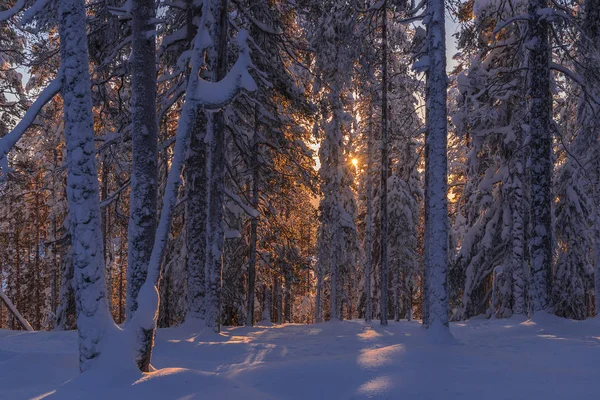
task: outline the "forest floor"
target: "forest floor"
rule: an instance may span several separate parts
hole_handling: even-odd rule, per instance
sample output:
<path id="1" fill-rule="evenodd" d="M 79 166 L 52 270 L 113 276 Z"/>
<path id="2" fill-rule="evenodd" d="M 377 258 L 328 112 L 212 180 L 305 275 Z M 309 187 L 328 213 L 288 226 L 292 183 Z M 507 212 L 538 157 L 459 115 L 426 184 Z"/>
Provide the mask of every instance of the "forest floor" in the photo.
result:
<path id="1" fill-rule="evenodd" d="M 361 321 L 332 322 L 315 325 L 286 325 L 228 328 L 220 335 L 198 331 L 188 325 L 158 331 L 153 362 L 158 371 L 148 374 L 121 372 L 117 364 L 112 370 L 91 371 L 78 375 L 77 332 L 29 332 L 0 330 L 0 399 L 162 399 L 245 399 L 356 399 L 371 398 L 413 400 L 448 400 L 551 399 L 600 400 L 600 319 L 581 321 L 566 320 L 543 314 L 529 320 L 518 318 L 499 320 L 476 319 L 450 325 L 454 340 L 440 340 L 439 336 L 423 330 L 418 322 L 391 322 L 388 327 L 380 327 L 376 321 L 367 326 Z"/>

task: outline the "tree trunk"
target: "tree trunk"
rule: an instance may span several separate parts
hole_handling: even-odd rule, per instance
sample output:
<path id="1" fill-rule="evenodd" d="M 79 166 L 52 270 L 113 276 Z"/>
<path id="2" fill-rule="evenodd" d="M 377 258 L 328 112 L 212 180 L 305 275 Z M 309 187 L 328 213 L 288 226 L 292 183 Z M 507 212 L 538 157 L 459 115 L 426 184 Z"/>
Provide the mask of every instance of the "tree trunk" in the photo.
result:
<path id="1" fill-rule="evenodd" d="M 247 312 L 246 324 L 250 326 L 254 325 L 255 282 L 256 272 L 256 255 L 257 239 L 258 217 L 254 217 L 251 221 L 251 227 L 249 249 L 248 269 Z M 259 199 L 259 159 L 258 161 L 259 146 L 258 107 L 255 106 L 255 123 L 251 164 L 252 172 L 252 191 L 251 206 L 258 211 Z"/>
<path id="2" fill-rule="evenodd" d="M 600 108 L 596 102 L 588 97 L 600 98 L 600 81 L 597 76 L 597 66 L 599 61 L 600 43 L 600 27 L 598 23 L 600 19 L 600 0 L 586 0 L 584 4 L 584 15 L 582 27 L 585 37 L 580 40 L 579 57 L 583 71 L 580 72 L 587 92 L 580 101 L 580 106 L 578 116 L 579 122 L 582 127 L 582 132 L 586 137 L 586 143 L 589 147 L 590 167 L 593 183 L 590 188 L 591 197 L 595 206 L 591 216 L 592 220 L 591 232 L 593 248 L 595 299 L 595 316 L 600 315 L 600 198 L 600 157 L 598 157 L 598 150 L 600 146 L 597 135 L 600 128 Z"/>
<path id="3" fill-rule="evenodd" d="M 79 339 L 79 350 L 80 370 L 84 371 L 90 368 L 92 361 L 100 356 L 104 337 L 112 322 L 108 307 L 104 266 L 99 198 L 98 175 L 95 163 L 95 154 L 89 62 L 87 43 L 85 4 L 83 0 L 60 0 L 58 7 L 61 61 L 64 74 L 62 93 L 64 104 L 64 129 L 67 154 L 67 199 L 69 204 L 74 278 L 76 286 L 77 320 Z"/>
<path id="4" fill-rule="evenodd" d="M 130 216 L 128 228 L 128 256 L 126 318 L 130 321 L 138 307 L 137 300 L 138 293 L 145 280 L 156 234 L 157 212 L 158 158 L 158 129 L 156 113 L 156 74 L 155 27 L 151 22 L 155 15 L 155 0 L 133 0 L 132 41 L 132 53 L 130 61 L 132 72 L 131 80 L 132 90 L 132 163 L 130 200 Z"/>
<path id="5" fill-rule="evenodd" d="M 372 96 L 369 104 L 370 114 L 369 112 L 367 147 L 367 180 L 366 189 L 367 193 L 366 208 L 365 257 L 365 286 L 364 290 L 365 296 L 365 322 L 371 322 L 372 318 L 372 284 L 373 244 L 373 192 L 372 188 L 373 150 L 373 106 Z"/>
<path id="6" fill-rule="evenodd" d="M 125 294 L 125 280 L 124 282 L 126 271 L 126 265 L 124 261 L 125 257 L 125 252 L 124 245 L 126 237 L 124 233 L 124 228 L 121 228 L 120 242 L 119 257 L 119 276 L 118 313 L 118 323 L 120 324 L 124 322 L 125 318 L 124 312 Z"/>
<path id="7" fill-rule="evenodd" d="M 41 231 L 39 190 L 39 186 L 41 186 L 41 182 L 35 182 L 35 192 L 35 230 L 36 238 L 34 262 L 35 268 L 35 285 L 34 320 L 34 324 L 36 329 L 40 330 L 42 325 L 42 289 L 41 291 L 42 284 L 40 256 L 40 251 Z"/>
<path id="8" fill-rule="evenodd" d="M 546 309 L 549 305 L 552 271 L 552 175 L 553 171 L 551 119 L 552 101 L 550 86 L 550 52 L 548 34 L 548 23 L 546 17 L 542 17 L 538 12 L 547 7 L 547 0 L 529 0 L 529 25 L 527 42 L 529 47 L 529 64 L 528 94 L 529 98 L 530 158 L 529 162 L 530 174 L 531 207 L 530 211 L 531 225 L 531 235 L 529 243 L 531 259 L 531 283 L 530 292 L 532 312 Z"/>
<path id="9" fill-rule="evenodd" d="M 511 184 L 512 188 L 511 210 L 512 212 L 512 248 L 510 258 L 510 269 L 512 285 L 512 313 L 521 315 L 526 313 L 526 286 L 525 263 L 525 200 L 524 173 L 525 169 L 524 156 L 524 152 L 521 148 L 522 146 L 524 133 L 520 127 L 521 123 L 519 118 L 515 128 L 517 139 L 512 159 L 510 169 L 514 171 Z M 524 104 L 520 103 L 520 110 Z"/>
<path id="10" fill-rule="evenodd" d="M 388 218 L 387 195 L 388 165 L 388 131 L 389 127 L 388 122 L 388 105 L 387 92 L 388 88 L 387 65 L 387 0 L 383 2 L 382 21 L 382 120 L 381 149 L 381 182 L 380 205 L 381 220 L 380 235 L 380 251 L 381 275 L 380 322 L 382 326 L 388 325 L 388 293 L 389 285 L 388 262 Z"/>
<path id="11" fill-rule="evenodd" d="M 291 270 L 286 270 L 284 278 L 284 318 L 283 322 L 287 323 L 291 323 L 292 313 L 292 298 L 291 294 L 292 294 L 291 288 L 292 284 L 292 275 Z M 291 269 L 291 265 L 286 265 L 286 267 Z"/>
<path id="12" fill-rule="evenodd" d="M 330 262 L 330 320 L 340 319 L 342 315 L 339 315 L 338 310 L 340 300 L 338 294 L 339 287 L 338 289 L 339 278 L 338 274 L 339 270 L 340 252 L 341 230 L 336 221 L 332 241 L 333 250 Z"/>
<path id="13" fill-rule="evenodd" d="M 283 313 L 282 306 L 283 302 L 281 277 L 279 273 L 274 274 L 273 290 L 274 304 L 274 309 L 275 323 L 279 324 L 283 324 Z"/>
<path id="14" fill-rule="evenodd" d="M 185 170 L 186 174 L 187 194 L 185 227 L 186 231 L 187 267 L 187 289 L 188 299 L 186 320 L 193 319 L 204 319 L 206 287 L 205 271 L 206 255 L 207 192 L 207 168 L 205 136 L 206 132 L 206 116 L 203 110 L 198 109 L 195 122 L 191 132 L 190 147 L 187 157 Z"/>
<path id="15" fill-rule="evenodd" d="M 270 288 L 265 284 L 263 284 L 263 290 L 262 313 L 262 322 L 270 323 L 272 322 L 271 315 L 271 303 Z"/>
<path id="16" fill-rule="evenodd" d="M 208 165 L 209 177 L 207 228 L 207 243 L 206 276 L 207 287 L 206 298 L 206 326 L 211 328 L 216 332 L 220 332 L 220 314 L 222 278 L 222 254 L 224 243 L 223 218 L 226 152 L 225 137 L 226 122 L 224 112 L 218 111 L 209 115 L 208 129 L 209 147 Z M 212 13 L 214 23 L 209 28 L 209 33 L 214 45 L 207 52 L 208 64 L 213 68 L 212 75 L 215 82 L 223 78 L 227 70 L 227 37 L 228 25 L 227 0 L 213 0 L 211 10 L 206 11 Z"/>
<path id="17" fill-rule="evenodd" d="M 20 283 L 21 269 L 21 260 L 20 251 L 21 253 L 20 244 L 21 244 L 20 237 L 20 231 L 17 227 L 15 234 L 14 233 L 15 249 L 14 257 L 15 273 L 16 277 L 15 282 L 15 292 L 16 294 L 15 299 L 15 303 L 17 307 L 21 307 L 21 296 L 20 289 L 21 281 Z"/>
<path id="18" fill-rule="evenodd" d="M 76 313 L 75 294 L 74 271 L 73 266 L 72 251 L 71 248 L 62 260 L 61 273 L 61 280 L 59 298 L 56 314 L 56 321 L 55 325 L 57 330 L 70 330 L 75 328 Z"/>
<path id="19" fill-rule="evenodd" d="M 427 31 L 426 40 L 428 51 L 428 66 L 426 78 L 426 133 L 425 156 L 426 165 L 425 172 L 425 221 L 424 244 L 424 283 L 423 324 L 426 329 L 438 325 L 448 328 L 448 304 L 447 283 L 448 259 L 447 255 L 448 239 L 447 184 L 447 87 L 445 43 L 445 7 L 444 0 L 427 0 Z"/>
<path id="20" fill-rule="evenodd" d="M 323 295 L 324 283 L 324 276 L 323 265 L 324 255 L 320 254 L 319 258 L 316 264 L 316 269 L 317 281 L 316 285 L 315 308 L 315 322 L 319 323 L 323 322 L 322 297 Z M 321 253 L 325 253 L 324 252 L 321 248 Z"/>

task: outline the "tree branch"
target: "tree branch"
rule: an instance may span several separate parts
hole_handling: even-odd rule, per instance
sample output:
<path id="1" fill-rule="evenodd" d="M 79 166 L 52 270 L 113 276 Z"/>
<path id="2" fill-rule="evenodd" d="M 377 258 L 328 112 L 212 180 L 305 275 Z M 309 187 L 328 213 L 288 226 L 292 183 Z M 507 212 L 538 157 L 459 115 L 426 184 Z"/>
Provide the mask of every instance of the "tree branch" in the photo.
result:
<path id="1" fill-rule="evenodd" d="M 3 11 L 0 11 L 0 21 L 5 21 L 9 19 L 21 11 L 25 6 L 25 0 L 18 0 L 16 4 L 11 8 L 7 10 Z"/>
<path id="2" fill-rule="evenodd" d="M 62 86 L 62 79 L 63 77 L 62 70 L 59 70 L 57 77 L 46 87 L 27 111 L 24 116 L 14 129 L 6 135 L 0 138 L 0 169 L 7 169 L 7 162 L 6 157 L 8 153 L 16 144 L 29 127 L 31 126 L 42 109 L 60 90 Z"/>

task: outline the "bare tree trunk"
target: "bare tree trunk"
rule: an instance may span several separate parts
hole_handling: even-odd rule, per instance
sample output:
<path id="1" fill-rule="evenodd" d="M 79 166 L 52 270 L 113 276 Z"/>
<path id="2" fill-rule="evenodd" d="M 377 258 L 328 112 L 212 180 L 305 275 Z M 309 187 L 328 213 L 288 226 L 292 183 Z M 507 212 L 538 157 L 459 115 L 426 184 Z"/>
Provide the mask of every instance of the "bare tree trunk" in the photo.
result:
<path id="1" fill-rule="evenodd" d="M 371 322 L 372 318 L 372 287 L 373 233 L 373 192 L 372 188 L 373 150 L 373 100 L 371 96 L 369 105 L 370 113 L 369 112 L 367 155 L 367 178 L 366 189 L 367 193 L 366 212 L 365 255 L 366 259 L 365 266 L 365 290 L 364 288 L 366 306 L 365 313 L 365 322 Z"/>
<path id="2" fill-rule="evenodd" d="M 426 329 L 436 325 L 448 328 L 448 302 L 447 283 L 448 259 L 447 255 L 448 241 L 447 180 L 447 88 L 445 40 L 445 7 L 444 0 L 427 0 L 427 31 L 426 40 L 428 51 L 428 62 L 426 88 L 426 132 L 425 159 L 426 163 L 425 178 L 425 220 L 424 249 L 424 288 L 423 311 L 423 325 Z"/>
<path id="3" fill-rule="evenodd" d="M 109 244 L 110 240 L 109 236 L 111 220 L 110 219 L 110 207 L 107 206 L 102 209 L 102 226 L 103 248 L 103 255 L 105 260 L 106 270 L 107 292 L 107 297 L 109 300 L 109 305 L 112 315 L 112 265 L 109 259 Z M 108 164 L 105 153 L 102 164 L 101 182 L 102 180 L 101 193 L 101 198 L 104 202 L 108 196 Z"/>
<path id="4" fill-rule="evenodd" d="M 329 320 L 339 319 L 341 317 L 338 313 L 338 307 L 340 300 L 338 294 L 338 284 L 339 278 L 338 274 L 339 268 L 340 237 L 341 235 L 339 231 L 342 230 L 336 225 L 332 240 L 333 251 L 332 252 L 332 256 L 330 260 L 330 316 Z"/>
<path id="5" fill-rule="evenodd" d="M 118 307 L 118 321 L 120 324 L 124 322 L 125 318 L 124 308 L 125 298 L 125 275 L 126 263 L 124 262 L 125 256 L 125 252 L 124 245 L 126 237 L 124 233 L 124 227 L 121 230 L 121 235 L 119 254 L 120 254 L 119 277 L 119 292 L 118 296 L 119 300 Z"/>
<path id="6" fill-rule="evenodd" d="M 318 323 L 323 322 L 322 300 L 323 292 L 323 285 L 324 287 L 323 281 L 324 277 L 323 266 L 322 262 L 323 258 L 319 256 L 319 260 L 316 265 L 317 271 L 316 270 L 317 280 L 316 288 L 315 307 L 315 322 Z"/>
<path id="7" fill-rule="evenodd" d="M 388 161 L 388 105 L 387 92 L 388 88 L 387 65 L 387 0 L 384 0 L 382 14 L 382 121 L 381 148 L 381 177 L 380 210 L 381 216 L 380 239 L 381 286 L 380 311 L 380 323 L 384 326 L 388 325 L 388 291 L 389 287 L 388 260 L 388 216 L 387 199 Z"/>
<path id="8" fill-rule="evenodd" d="M 549 306 L 552 274 L 552 174 L 553 170 L 551 121 L 552 99 L 550 87 L 550 55 L 548 23 L 547 18 L 538 12 L 547 7 L 547 0 L 529 0 L 529 23 L 527 43 L 529 43 L 529 75 L 528 80 L 530 143 L 530 158 L 529 162 L 531 201 L 530 215 L 531 221 L 531 235 L 529 243 L 531 259 L 531 288 L 532 312 L 543 310 Z"/>
<path id="9" fill-rule="evenodd" d="M 255 282 L 256 270 L 256 255 L 257 239 L 258 217 L 253 217 L 251 221 L 251 227 L 249 248 L 248 271 L 248 277 L 247 302 L 248 306 L 247 313 L 246 324 L 250 326 L 254 325 Z M 259 201 L 259 162 L 258 158 L 259 148 L 258 106 L 255 106 L 255 124 L 253 142 L 252 157 L 251 162 L 252 166 L 252 193 L 251 204 L 254 209 L 258 211 Z"/>
<path id="10" fill-rule="evenodd" d="M 52 218 L 52 234 L 54 242 L 53 247 L 53 261 L 51 283 L 51 308 L 53 315 L 55 325 L 59 296 L 58 298 L 59 290 L 59 269 L 58 248 L 57 244 L 58 238 L 58 227 L 56 214 L 54 214 Z M 53 188 L 52 193 L 53 201 L 56 205 L 57 200 L 56 197 L 56 177 L 54 173 L 52 176 L 52 186 Z M 54 160 L 54 166 L 58 166 L 58 151 L 55 147 L 53 154 Z"/>
<path id="11" fill-rule="evenodd" d="M 206 285 L 205 269 L 206 261 L 206 233 L 207 211 L 207 149 L 204 141 L 206 132 L 206 116 L 203 110 L 198 109 L 195 122 L 191 132 L 190 145 L 186 162 L 186 176 L 187 194 L 185 227 L 186 231 L 187 267 L 187 289 L 188 299 L 186 320 L 195 319 L 204 319 L 205 307 Z"/>
<path id="12" fill-rule="evenodd" d="M 17 228 L 14 235 L 15 247 L 15 253 L 14 266 L 15 264 L 16 285 L 15 289 L 16 291 L 15 302 L 17 307 L 20 307 L 21 303 L 20 282 L 21 269 L 20 244 L 20 230 Z"/>
<path id="13" fill-rule="evenodd" d="M 291 323 L 292 313 L 292 293 L 291 289 L 292 283 L 292 275 L 291 270 L 286 270 L 284 278 L 284 318 L 283 322 Z M 292 269 L 290 265 L 286 265 L 286 268 Z"/>
<path id="14" fill-rule="evenodd" d="M 275 309 L 275 318 L 277 324 L 283 324 L 283 311 L 282 307 L 283 303 L 282 288 L 282 281 L 281 277 L 279 273 L 274 275 L 274 287 Z"/>
<path id="15" fill-rule="evenodd" d="M 263 290 L 262 313 L 262 321 L 268 323 L 272 322 L 271 315 L 271 301 L 270 288 L 265 284 L 263 284 Z"/>
<path id="16" fill-rule="evenodd" d="M 35 183 L 35 234 L 36 236 L 34 261 L 35 271 L 35 290 L 34 313 L 34 324 L 36 329 L 41 329 L 42 323 L 42 289 L 41 291 L 42 284 L 40 255 L 41 245 L 40 247 L 41 235 L 40 206 L 39 193 L 41 184 L 40 180 L 41 178 L 38 174 L 38 178 Z"/>
<path id="17" fill-rule="evenodd" d="M 513 177 L 512 187 L 512 247 L 510 259 L 511 264 L 510 269 L 512 284 L 512 314 L 526 314 L 526 286 L 525 263 L 525 202 L 524 173 L 515 171 L 525 171 L 524 151 L 520 150 L 522 146 L 524 133 L 520 127 L 521 123 L 516 124 L 516 133 L 517 137 L 516 150 L 517 154 L 513 154 L 512 164 L 510 168 L 517 175 Z"/>
<path id="18" fill-rule="evenodd" d="M 132 70 L 132 163 L 130 209 L 130 218 L 128 228 L 128 255 L 126 319 L 130 321 L 138 307 L 137 300 L 138 293 L 146 278 L 148 266 L 152 252 L 157 224 L 158 147 L 158 129 L 156 113 L 156 74 L 155 27 L 152 23 L 155 13 L 155 0 L 133 0 L 132 43 L 132 57 L 130 61 Z M 147 370 L 147 365 L 139 365 L 143 370 Z"/>
<path id="19" fill-rule="evenodd" d="M 62 260 L 61 273 L 61 280 L 59 298 L 56 314 L 56 319 L 55 328 L 58 330 L 69 330 L 75 328 L 76 313 L 75 294 L 74 271 L 73 267 L 72 251 L 70 248 Z"/>
<path id="20" fill-rule="evenodd" d="M 207 186 L 207 146 L 205 142 L 207 130 L 207 115 L 203 109 L 197 106 L 195 121 L 191 128 L 190 139 L 190 147 L 187 154 L 185 171 L 186 175 L 187 197 L 185 215 L 185 219 L 187 263 L 187 309 L 186 320 L 195 319 L 204 320 L 205 312 L 206 282 L 206 252 L 207 238 L 206 233 L 208 193 Z M 191 42 L 196 28 L 193 23 L 194 15 L 199 14 L 201 7 L 188 0 L 187 5 L 187 28 L 188 38 Z"/>
<path id="21" fill-rule="evenodd" d="M 209 145 L 209 187 L 207 225 L 207 247 L 206 270 L 207 289 L 206 296 L 206 326 L 211 328 L 216 332 L 220 332 L 220 318 L 222 265 L 223 261 L 222 254 L 224 243 L 223 218 L 224 214 L 225 156 L 226 147 L 225 142 L 225 133 L 226 125 L 224 111 L 218 111 L 209 115 L 208 129 Z M 227 35 L 228 27 L 227 0 L 213 0 L 211 10 L 214 22 L 209 29 L 209 34 L 215 45 L 207 51 L 209 63 L 213 69 L 213 81 L 218 81 L 226 75 L 227 67 Z"/>

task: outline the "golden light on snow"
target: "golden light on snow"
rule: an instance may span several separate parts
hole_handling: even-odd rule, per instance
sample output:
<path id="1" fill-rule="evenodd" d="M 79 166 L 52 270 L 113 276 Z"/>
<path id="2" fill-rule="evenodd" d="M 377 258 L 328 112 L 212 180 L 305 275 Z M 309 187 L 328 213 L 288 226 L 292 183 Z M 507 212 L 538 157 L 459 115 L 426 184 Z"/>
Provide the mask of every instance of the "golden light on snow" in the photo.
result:
<path id="1" fill-rule="evenodd" d="M 369 396 L 367 397 L 379 396 L 383 395 L 390 390 L 393 386 L 393 382 L 390 376 L 381 376 L 370 380 L 361 385 L 358 389 L 358 393 Z"/>
<path id="2" fill-rule="evenodd" d="M 394 360 L 398 360 L 401 354 L 406 352 L 405 346 L 401 344 L 393 345 L 374 349 L 372 348 L 361 350 L 357 360 L 358 365 L 364 368 L 374 368 L 392 364 Z"/>
<path id="3" fill-rule="evenodd" d="M 373 340 L 378 338 L 379 337 L 384 336 L 373 329 L 367 329 L 362 332 L 356 335 L 362 340 Z"/>

